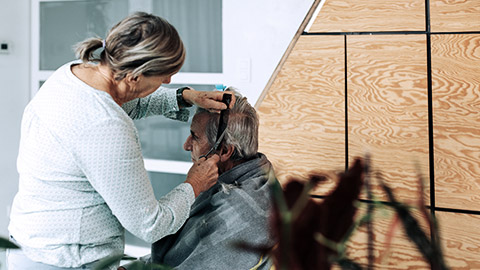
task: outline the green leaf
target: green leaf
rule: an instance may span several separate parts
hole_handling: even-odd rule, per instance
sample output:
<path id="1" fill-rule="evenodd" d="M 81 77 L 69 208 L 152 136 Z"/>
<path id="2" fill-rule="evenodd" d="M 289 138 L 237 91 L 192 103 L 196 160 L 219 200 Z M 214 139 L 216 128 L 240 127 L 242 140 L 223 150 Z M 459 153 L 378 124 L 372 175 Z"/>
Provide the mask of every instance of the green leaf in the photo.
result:
<path id="1" fill-rule="evenodd" d="M 337 243 L 336 242 L 326 238 L 325 236 L 318 232 L 316 234 L 315 232 L 314 238 L 317 242 L 337 252 L 338 253 L 340 253 L 341 247 L 341 245 Z"/>
<path id="2" fill-rule="evenodd" d="M 136 260 L 122 266 L 128 270 L 149 270 L 151 269 L 147 267 L 145 262 L 144 261 Z"/>
<path id="3" fill-rule="evenodd" d="M 304 186 L 304 187 L 301 194 L 293 206 L 291 212 L 291 219 L 292 221 L 296 220 L 299 215 L 301 214 L 308 202 L 310 198 L 310 191 L 313 187 L 312 183 L 311 182 L 307 182 Z"/>
<path id="4" fill-rule="evenodd" d="M 20 247 L 14 243 L 9 241 L 9 240 L 3 237 L 0 237 L 0 250 L 5 249 L 19 249 Z"/>
<path id="5" fill-rule="evenodd" d="M 392 204 L 392 206 L 397 213 L 404 227 L 405 232 L 411 241 L 415 244 L 417 248 L 427 261 L 431 265 L 432 269 L 441 269 L 443 270 L 448 269 L 442 255 L 440 247 L 438 241 L 432 244 L 430 240 L 417 221 L 412 214 L 409 207 L 397 201 L 395 197 L 391 188 L 387 184 L 382 182 L 381 186 Z"/>
<path id="6" fill-rule="evenodd" d="M 118 254 L 114 255 L 108 256 L 100 260 L 94 265 L 93 270 L 101 270 L 108 269 L 112 264 L 119 263 L 123 256 L 123 254 Z"/>
<path id="7" fill-rule="evenodd" d="M 136 259 L 138 258 L 127 255 L 123 255 L 123 258 L 122 256 L 121 260 L 126 261 L 131 261 L 138 260 Z"/>

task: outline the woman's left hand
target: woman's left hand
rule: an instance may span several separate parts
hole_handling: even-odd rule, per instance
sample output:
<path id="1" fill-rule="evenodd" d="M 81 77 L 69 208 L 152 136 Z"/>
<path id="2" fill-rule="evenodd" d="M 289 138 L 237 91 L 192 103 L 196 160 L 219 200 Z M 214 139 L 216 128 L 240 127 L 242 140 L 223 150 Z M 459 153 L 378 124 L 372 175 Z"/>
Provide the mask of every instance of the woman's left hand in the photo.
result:
<path id="1" fill-rule="evenodd" d="M 222 102 L 223 94 L 226 93 L 232 94 L 232 99 L 230 103 L 230 109 L 235 103 L 235 95 L 230 91 L 197 91 L 191 88 L 184 90 L 183 95 L 184 99 L 191 104 L 196 105 L 212 112 L 216 112 L 218 113 L 222 110 L 227 109 L 226 105 Z"/>

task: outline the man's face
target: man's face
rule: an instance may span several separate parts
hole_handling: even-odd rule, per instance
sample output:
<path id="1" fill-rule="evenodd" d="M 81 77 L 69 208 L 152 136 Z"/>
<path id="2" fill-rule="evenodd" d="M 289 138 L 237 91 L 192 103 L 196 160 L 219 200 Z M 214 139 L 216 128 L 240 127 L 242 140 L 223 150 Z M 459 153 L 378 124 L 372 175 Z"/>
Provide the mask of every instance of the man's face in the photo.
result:
<path id="1" fill-rule="evenodd" d="M 200 156 L 206 154 L 210 149 L 210 145 L 208 144 L 208 140 L 205 134 L 205 130 L 209 116 L 207 113 L 200 113 L 195 115 L 192 121 L 190 132 L 190 136 L 186 140 L 184 144 L 184 149 L 191 152 L 191 158 L 193 162 L 196 162 Z"/>

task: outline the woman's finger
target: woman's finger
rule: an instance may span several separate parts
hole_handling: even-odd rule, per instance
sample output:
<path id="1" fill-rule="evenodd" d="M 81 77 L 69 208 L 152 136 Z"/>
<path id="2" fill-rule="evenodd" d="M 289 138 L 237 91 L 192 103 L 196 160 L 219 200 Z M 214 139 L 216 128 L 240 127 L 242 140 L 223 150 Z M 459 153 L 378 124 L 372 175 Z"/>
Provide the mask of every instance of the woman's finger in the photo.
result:
<path id="1" fill-rule="evenodd" d="M 231 100 L 229 104 L 229 108 L 231 109 L 235 103 L 236 101 L 236 99 L 234 93 L 231 91 L 230 91 L 227 90 L 223 92 L 226 93 L 231 94 Z M 223 99 L 223 94 L 222 97 Z"/>
<path id="2" fill-rule="evenodd" d="M 219 91 L 193 91 L 189 93 L 191 103 L 208 110 L 211 112 L 217 113 L 223 110 L 227 109 L 227 105 L 222 102 L 223 96 L 226 93 L 231 94 L 232 98 L 229 107 L 231 109 L 235 102 L 235 97 L 232 91 L 227 91 L 223 92 Z"/>
<path id="3" fill-rule="evenodd" d="M 227 106 L 223 103 L 220 101 L 209 99 L 207 99 L 203 101 L 204 108 L 205 108 L 210 111 L 219 111 L 227 109 Z"/>

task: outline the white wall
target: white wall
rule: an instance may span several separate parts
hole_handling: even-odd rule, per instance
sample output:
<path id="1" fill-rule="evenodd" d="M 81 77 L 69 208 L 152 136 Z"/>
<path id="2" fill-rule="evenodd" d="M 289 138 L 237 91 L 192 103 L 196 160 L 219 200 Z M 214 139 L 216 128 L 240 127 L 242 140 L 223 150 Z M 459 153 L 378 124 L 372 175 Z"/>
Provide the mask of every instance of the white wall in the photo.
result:
<path id="1" fill-rule="evenodd" d="M 9 41 L 10 47 L 10 54 L 0 54 L 0 125 L 1 129 L 0 146 L 0 236 L 6 236 L 8 223 L 7 208 L 9 207 L 18 188 L 18 176 L 16 168 L 16 160 L 19 141 L 21 116 L 29 98 L 29 54 L 30 5 L 30 1 L 24 0 L 17 1 L 5 0 L 0 0 L 0 41 Z"/>
<path id="2" fill-rule="evenodd" d="M 224 84 L 238 87 L 254 106 L 259 97 L 288 46 L 313 3 L 313 0 L 224 0 L 223 4 L 224 66 L 224 73 L 226 78 Z M 250 80 L 242 79 L 242 71 L 244 63 L 250 61 Z"/>

